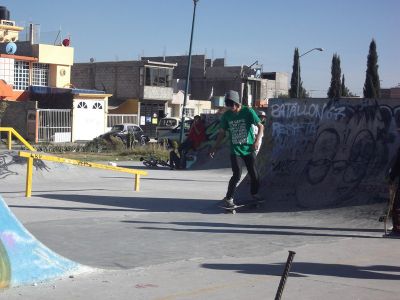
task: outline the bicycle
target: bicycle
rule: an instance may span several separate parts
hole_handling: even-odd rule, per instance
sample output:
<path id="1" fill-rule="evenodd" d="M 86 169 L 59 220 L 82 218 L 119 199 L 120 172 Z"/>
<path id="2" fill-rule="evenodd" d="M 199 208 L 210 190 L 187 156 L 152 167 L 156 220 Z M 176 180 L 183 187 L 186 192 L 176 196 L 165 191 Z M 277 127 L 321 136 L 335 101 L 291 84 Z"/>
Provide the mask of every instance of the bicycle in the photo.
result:
<path id="1" fill-rule="evenodd" d="M 168 161 L 165 161 L 156 157 L 152 156 L 151 156 L 147 158 L 143 157 L 140 158 L 140 161 L 142 161 L 143 165 L 147 167 L 170 167 L 170 165 Z"/>

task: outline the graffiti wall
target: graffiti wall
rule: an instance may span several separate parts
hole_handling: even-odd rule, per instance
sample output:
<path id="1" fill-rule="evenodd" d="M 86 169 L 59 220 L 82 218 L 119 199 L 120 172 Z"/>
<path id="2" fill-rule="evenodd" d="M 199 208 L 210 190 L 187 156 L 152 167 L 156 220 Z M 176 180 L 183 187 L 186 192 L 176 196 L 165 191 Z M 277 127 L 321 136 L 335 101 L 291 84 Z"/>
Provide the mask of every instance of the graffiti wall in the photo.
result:
<path id="1" fill-rule="evenodd" d="M 287 191 L 300 207 L 312 208 L 327 207 L 349 203 L 360 204 L 374 201 L 387 195 L 387 184 L 385 180 L 385 175 L 400 144 L 400 133 L 397 129 L 400 125 L 400 100 L 391 99 L 387 100 L 343 99 L 332 101 L 328 99 L 286 100 L 274 99 L 269 102 L 269 124 L 266 130 L 264 145 L 259 156 L 259 166 L 264 186 L 275 186 Z"/>

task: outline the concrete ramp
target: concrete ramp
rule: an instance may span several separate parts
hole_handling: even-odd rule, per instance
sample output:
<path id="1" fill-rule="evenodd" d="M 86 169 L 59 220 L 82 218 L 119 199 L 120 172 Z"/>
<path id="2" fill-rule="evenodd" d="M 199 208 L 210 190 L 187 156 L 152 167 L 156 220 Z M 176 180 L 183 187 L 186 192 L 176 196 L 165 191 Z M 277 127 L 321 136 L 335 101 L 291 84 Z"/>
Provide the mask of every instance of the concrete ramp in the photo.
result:
<path id="1" fill-rule="evenodd" d="M 266 206 L 271 209 L 293 210 L 304 209 L 316 209 L 329 207 L 361 205 L 386 201 L 389 193 L 385 176 L 400 144 L 400 132 L 396 130 L 400 125 L 400 99 L 394 99 L 341 99 L 334 101 L 327 99 L 271 99 L 269 103 L 268 120 L 262 147 L 257 159 L 262 185 L 260 192 L 269 202 Z M 243 180 L 238 189 L 238 198 L 248 197 L 249 187 L 247 180 Z"/>
<path id="2" fill-rule="evenodd" d="M 196 158 L 196 162 L 189 168 L 197 170 L 208 170 L 226 168 L 230 168 L 230 157 L 229 159 L 230 151 L 229 139 L 227 135 L 221 145 L 220 148 L 216 153 L 215 157 L 211 159 L 208 154 L 210 149 L 215 143 L 218 133 L 220 125 L 220 120 L 221 114 L 216 114 L 212 115 L 207 115 L 206 132 L 207 140 L 201 144 L 198 151 L 195 152 Z"/>
<path id="3" fill-rule="evenodd" d="M 53 279 L 64 277 L 74 274 L 74 275 L 92 270 L 91 268 L 83 266 L 58 255 L 39 242 L 34 236 L 29 233 L 10 210 L 0 195 L 0 288 L 32 284 Z"/>

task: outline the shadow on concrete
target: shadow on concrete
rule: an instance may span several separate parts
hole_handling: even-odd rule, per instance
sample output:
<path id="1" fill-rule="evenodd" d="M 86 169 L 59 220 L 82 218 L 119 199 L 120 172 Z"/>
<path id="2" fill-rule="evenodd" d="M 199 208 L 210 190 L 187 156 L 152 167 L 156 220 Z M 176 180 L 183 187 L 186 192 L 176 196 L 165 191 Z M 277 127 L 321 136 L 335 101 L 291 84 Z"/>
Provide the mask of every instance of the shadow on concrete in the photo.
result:
<path id="1" fill-rule="evenodd" d="M 59 210 L 80 211 L 101 211 L 116 212 L 120 211 L 121 212 L 132 211 L 136 211 L 138 210 L 126 209 L 122 209 L 124 208 L 119 209 L 115 208 L 103 208 L 83 207 L 67 207 L 47 206 L 36 206 L 13 205 L 9 205 L 10 208 L 19 208 L 40 209 L 48 209 Z"/>
<path id="2" fill-rule="evenodd" d="M 400 267 L 394 266 L 377 265 L 365 266 L 360 266 L 337 264 L 309 263 L 310 262 L 298 262 L 294 261 L 291 270 L 289 277 L 306 277 L 311 275 L 322 276 L 340 277 L 344 278 L 382 280 L 400 280 Z M 225 270 L 235 271 L 239 273 L 258 275 L 264 275 L 281 276 L 284 270 L 285 264 L 279 263 L 274 263 L 272 264 L 201 264 L 203 268 L 218 270 Z M 399 273 L 397 274 L 388 274 L 390 273 Z"/>
<path id="3" fill-rule="evenodd" d="M 89 188 L 87 189 L 69 189 L 57 190 L 57 192 L 74 192 L 91 191 L 105 191 L 105 190 L 109 191 L 109 189 L 90 188 Z M 1 192 L 1 194 L 12 194 L 25 193 L 25 190 L 20 190 L 22 191 L 5 192 Z M 54 192 L 54 190 L 35 190 L 35 194 L 36 192 L 39 193 Z"/>
<path id="4" fill-rule="evenodd" d="M 132 211 L 168 212 L 180 212 L 211 213 L 215 213 L 216 209 L 216 201 L 215 200 L 163 198 L 147 198 L 125 197 L 106 196 L 66 194 L 35 194 L 35 197 L 39 197 L 54 200 L 58 200 L 95 205 L 109 206 L 121 208 Z M 83 210 L 91 210 L 106 211 L 110 209 L 107 207 L 79 207 Z M 48 206 L 42 208 L 55 209 L 71 209 L 71 208 L 67 208 L 55 205 L 54 207 Z M 32 208 L 36 208 L 36 206 L 28 206 Z M 21 206 L 13 206 L 17 208 Z M 77 209 L 74 206 L 73 209 Z"/>
<path id="5" fill-rule="evenodd" d="M 366 230 L 362 229 L 361 230 L 348 228 L 321 228 L 298 226 L 249 225 L 234 224 L 212 223 L 171 222 L 165 223 L 152 222 L 130 221 L 123 220 L 124 223 L 141 224 L 159 224 L 185 226 L 201 226 L 204 228 L 178 228 L 150 226 L 146 226 L 136 227 L 136 229 L 152 230 L 181 232 L 202 233 L 228 234 L 263 235 L 290 236 L 321 237 L 359 238 L 377 238 L 381 239 L 381 235 L 375 235 L 377 236 L 358 234 Z M 365 232 L 382 232 L 380 230 L 371 229 Z M 354 232 L 352 233 L 340 233 L 342 232 Z M 313 232 L 314 230 L 319 232 Z"/>
<path id="6" fill-rule="evenodd" d="M 329 227 L 325 227 L 303 226 L 293 226 L 271 225 L 258 225 L 260 224 L 252 225 L 247 224 L 227 223 L 205 222 L 163 222 L 141 221 L 123 221 L 125 222 L 143 224 L 167 224 L 183 226 L 200 227 L 214 227 L 218 228 L 223 227 L 244 228 L 261 229 L 273 229 L 304 230 L 329 231 L 357 232 L 373 232 L 380 233 L 383 231 L 380 229 L 358 228 Z"/>
<path id="7" fill-rule="evenodd" d="M 170 181 L 189 182 L 206 182 L 210 183 L 217 182 L 228 182 L 225 180 L 204 180 L 194 179 L 174 178 L 167 178 L 169 177 L 163 178 L 157 178 L 153 177 L 143 176 L 142 178 L 141 176 L 141 181 L 153 180 L 156 181 Z M 134 176 L 123 176 L 125 177 L 119 176 L 103 176 L 99 178 L 108 179 L 122 179 L 133 180 Z"/>

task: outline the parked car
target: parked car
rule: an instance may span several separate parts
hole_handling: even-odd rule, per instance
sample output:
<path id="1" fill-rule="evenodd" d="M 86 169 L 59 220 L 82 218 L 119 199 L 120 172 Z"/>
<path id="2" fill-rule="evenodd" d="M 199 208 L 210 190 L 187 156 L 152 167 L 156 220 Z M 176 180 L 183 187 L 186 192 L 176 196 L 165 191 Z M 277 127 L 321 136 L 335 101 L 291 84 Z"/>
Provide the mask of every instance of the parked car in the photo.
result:
<path id="1" fill-rule="evenodd" d="M 136 141 L 138 141 L 140 145 L 144 145 L 150 141 L 149 137 L 143 133 L 143 131 L 138 124 L 124 123 L 126 124 L 117 124 L 113 126 L 112 126 L 111 130 L 99 136 L 104 139 L 109 139 L 110 135 L 111 136 L 121 139 L 121 140 L 125 145 L 127 142 L 129 133 L 133 134 Z"/>
<path id="2" fill-rule="evenodd" d="M 161 131 L 158 137 L 158 142 L 161 143 L 168 143 L 169 146 L 172 146 L 172 142 L 174 141 L 178 141 L 179 143 L 181 127 L 181 123 L 179 123 L 179 124 L 176 128 L 172 129 L 166 130 Z M 184 125 L 184 138 L 185 140 L 188 134 L 189 134 L 190 128 L 193 122 L 192 118 L 191 120 L 185 120 Z"/>
<path id="3" fill-rule="evenodd" d="M 179 127 L 180 128 L 181 119 L 180 118 L 172 117 L 167 117 L 162 119 L 161 119 L 157 127 L 156 128 L 156 140 L 161 141 L 163 141 L 166 137 L 171 135 L 171 133 L 177 133 L 176 132 L 172 132 L 178 128 Z M 190 128 L 191 124 L 192 124 L 193 120 L 192 118 L 189 118 L 185 119 L 185 130 Z"/>

